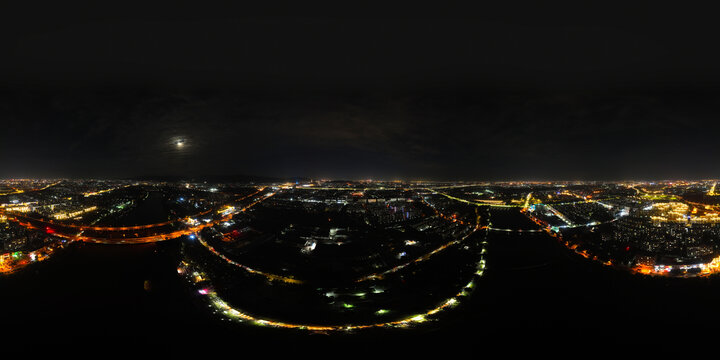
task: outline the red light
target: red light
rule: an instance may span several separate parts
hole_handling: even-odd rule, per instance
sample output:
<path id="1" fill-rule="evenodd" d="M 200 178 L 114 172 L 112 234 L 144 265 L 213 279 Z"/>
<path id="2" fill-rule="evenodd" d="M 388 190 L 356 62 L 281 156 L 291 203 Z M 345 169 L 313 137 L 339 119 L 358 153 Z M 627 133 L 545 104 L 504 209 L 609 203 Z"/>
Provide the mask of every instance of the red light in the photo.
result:
<path id="1" fill-rule="evenodd" d="M 628 245 L 625 250 L 628 251 L 630 250 L 630 248 Z"/>
<path id="2" fill-rule="evenodd" d="M 55 233 L 55 231 L 49 227 L 46 227 L 46 233 L 50 234 Z"/>

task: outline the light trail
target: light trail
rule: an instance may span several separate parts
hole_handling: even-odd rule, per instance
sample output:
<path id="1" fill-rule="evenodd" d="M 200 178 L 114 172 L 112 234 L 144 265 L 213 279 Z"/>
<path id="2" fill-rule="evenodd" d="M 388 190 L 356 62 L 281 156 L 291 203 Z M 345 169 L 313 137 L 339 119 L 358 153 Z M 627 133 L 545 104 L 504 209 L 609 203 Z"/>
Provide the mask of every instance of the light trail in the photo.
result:
<path id="1" fill-rule="evenodd" d="M 435 316 L 443 310 L 456 306 L 462 298 L 468 296 L 474 287 L 475 280 L 483 275 L 486 266 L 486 262 L 483 255 L 481 255 L 480 260 L 476 265 L 476 271 L 471 279 L 458 293 L 442 302 L 437 306 L 422 313 L 404 317 L 399 320 L 366 324 L 321 325 L 311 324 L 292 323 L 262 318 L 233 307 L 220 297 L 212 287 L 205 287 L 198 290 L 199 294 L 206 296 L 211 305 L 227 318 L 260 326 L 267 326 L 279 328 L 303 330 L 312 332 L 343 331 L 350 331 L 377 328 L 405 328 L 428 321 L 430 317 Z M 195 284 L 202 282 L 209 282 L 208 277 L 199 269 L 188 261 L 183 261 L 177 269 L 179 274 L 183 275 Z M 485 253 L 485 245 L 488 243 L 484 241 L 481 254 Z"/>
<path id="2" fill-rule="evenodd" d="M 484 227 L 491 231 L 511 232 L 543 232 L 546 230 L 540 229 L 512 229 L 502 228 L 488 227 Z"/>
<path id="3" fill-rule="evenodd" d="M 105 226 L 93 226 L 64 223 L 55 222 L 52 220 L 44 220 L 14 213 L 8 213 L 7 216 L 19 217 L 29 221 L 39 222 L 51 226 L 56 226 L 64 228 L 70 228 L 79 229 L 85 231 L 89 230 L 100 231 L 117 231 L 140 230 L 164 226 L 179 222 L 185 222 L 192 218 L 199 217 L 209 213 L 214 209 L 210 209 L 193 215 L 164 222 L 151 224 L 119 227 Z"/>
<path id="4" fill-rule="evenodd" d="M 76 235 L 70 235 L 52 231 L 52 236 L 70 241 L 66 245 L 59 242 L 54 243 L 30 252 L 20 252 L 0 254 L 0 273 L 5 274 L 11 273 L 32 263 L 47 259 L 55 250 L 73 242 L 78 241 L 102 244 L 141 244 L 169 240 L 188 235 L 194 234 L 207 227 L 229 220 L 232 215 L 228 215 L 220 219 L 189 228 L 168 233 L 152 235 L 152 236 L 128 238 L 101 238 L 97 237 L 83 236 L 83 232 L 89 229 L 96 229 L 99 227 L 81 226 L 69 226 L 72 228 L 78 228 L 82 230 Z M 29 221 L 35 221 L 50 225 L 66 226 L 44 221 L 25 217 L 27 222 L 23 222 L 18 219 L 16 214 L 14 214 L 6 219 L 12 221 L 29 230 L 37 230 L 38 228 L 32 225 Z M 99 228 L 106 230 L 110 229 L 113 231 L 120 229 L 125 230 L 138 227 L 125 227 L 121 228 L 103 227 Z M 261 192 L 264 188 L 252 193 L 234 201 L 240 201 Z M 142 228 L 161 226 L 157 224 L 151 224 L 149 225 L 142 225 Z M 14 254 L 20 254 L 24 258 L 18 258 L 11 256 Z M 168 223 L 182 221 L 189 218 L 179 219 Z M 262 198 L 261 201 L 273 195 L 272 194 Z M 52 229 L 48 227 L 45 229 L 49 232 Z M 247 208 L 257 203 L 257 201 L 247 207 Z M 208 213 L 213 209 L 203 212 Z M 244 208 L 239 211 L 245 211 Z"/>
<path id="5" fill-rule="evenodd" d="M 274 195 L 276 193 L 269 193 L 260 199 L 241 209 L 235 212 L 229 213 L 218 219 L 207 222 L 185 229 L 169 233 L 137 238 L 121 238 L 123 239 L 88 237 L 79 236 L 75 238 L 80 241 L 109 244 L 126 243 L 132 244 L 156 242 L 173 239 L 179 237 L 199 233 L 202 229 L 213 226 L 231 219 L 237 213 L 242 212 L 260 202 Z M 243 197 L 243 199 L 249 197 L 250 195 Z M 257 194 L 261 190 L 251 195 Z"/>
<path id="6" fill-rule="evenodd" d="M 459 244 L 476 232 L 477 230 L 489 228 L 487 227 L 482 227 L 477 223 L 470 233 L 466 234 L 464 237 L 449 242 L 413 260 L 394 267 L 383 272 L 370 274 L 355 280 L 355 282 L 360 282 L 377 279 L 382 279 L 385 275 L 396 272 L 412 264 L 427 260 L 432 256 L 453 245 Z M 435 211 L 441 218 L 466 225 L 466 223 L 453 217 L 447 217 L 430 204 L 425 201 L 422 197 L 419 198 Z M 475 220 L 479 223 L 479 217 Z"/>
<path id="7" fill-rule="evenodd" d="M 394 267 L 381 273 L 376 273 L 364 276 L 354 281 L 359 282 L 375 279 L 379 279 L 388 274 L 396 272 L 414 263 L 417 263 L 428 259 L 432 256 L 451 246 L 462 242 L 478 230 L 488 228 L 476 226 L 472 231 L 460 239 L 451 241 L 411 261 Z M 202 237 L 198 236 L 198 242 L 215 255 L 219 257 L 228 263 L 251 273 L 261 275 L 271 280 L 277 280 L 291 284 L 303 284 L 305 281 L 290 277 L 268 273 L 253 269 L 245 265 L 232 260 L 219 252 L 206 242 Z M 269 197 L 264 197 L 239 211 L 244 211 Z M 451 221 L 464 224 L 466 223 L 450 217 Z M 436 212 L 445 218 L 443 215 L 433 208 Z"/>
<path id="8" fill-rule="evenodd" d="M 559 242 L 567 248 L 589 260 L 597 261 L 606 266 L 612 266 L 614 265 L 612 260 L 604 261 L 599 260 L 597 256 L 590 253 L 586 250 L 581 251 L 577 250 L 578 245 L 570 245 L 569 241 L 564 241 L 558 227 L 552 227 L 542 220 L 532 215 L 531 211 L 523 211 L 522 213 L 526 215 L 529 219 L 539 225 L 547 233 L 551 236 L 558 239 Z M 564 226 L 561 228 L 572 228 L 593 226 L 597 226 L 610 223 L 616 221 L 621 217 L 617 217 L 613 219 L 605 222 L 589 224 L 579 224 L 571 226 Z"/>
<path id="9" fill-rule="evenodd" d="M 529 206 L 530 201 L 532 197 L 532 192 L 529 192 L 527 196 L 523 207 L 522 208 L 522 209 L 527 210 Z"/>
<path id="10" fill-rule="evenodd" d="M 215 248 L 210 245 L 198 234 L 197 239 L 199 243 L 213 254 L 217 256 L 232 265 L 242 269 L 250 273 L 263 276 L 272 281 L 280 281 L 291 284 L 302 284 L 304 281 L 290 277 L 269 273 L 254 269 L 230 259 L 216 250 Z M 271 195 L 262 197 L 252 203 L 230 215 L 227 216 L 228 219 L 238 213 L 242 212 L 274 195 L 272 192 Z"/>
<path id="11" fill-rule="evenodd" d="M 460 239 L 453 240 L 433 250 L 432 251 L 413 260 L 394 267 L 390 269 L 380 273 L 375 273 L 361 277 L 354 282 L 361 282 L 369 280 L 382 279 L 386 275 L 396 272 L 412 264 L 418 263 L 427 260 L 432 256 L 444 250 L 453 245 L 459 244 L 468 238 L 478 230 L 483 228 L 474 227 L 472 231 Z"/>
<path id="12" fill-rule="evenodd" d="M 63 181 L 61 180 L 54 183 L 48 185 L 42 188 L 36 189 L 22 190 L 24 189 L 18 189 L 14 187 L 13 188 L 14 191 L 4 193 L 0 194 L 0 196 L 18 194 L 29 192 L 42 191 L 56 185 L 60 184 Z"/>
<path id="13" fill-rule="evenodd" d="M 209 250 L 210 252 L 219 257 L 228 263 L 232 265 L 240 268 L 250 273 L 263 276 L 269 280 L 274 281 L 280 281 L 291 284 L 303 284 L 304 282 L 293 277 L 289 277 L 265 272 L 258 270 L 252 268 L 232 260 L 227 257 L 216 250 L 205 241 L 202 237 L 198 235 L 197 238 L 199 243 Z"/>
<path id="14" fill-rule="evenodd" d="M 93 192 L 88 192 L 83 194 L 84 197 L 87 197 L 94 196 L 113 191 L 133 186 L 135 185 L 123 185 L 125 186 L 115 187 L 111 188 L 97 191 Z"/>
<path id="15" fill-rule="evenodd" d="M 322 190 L 345 191 L 366 191 L 381 190 L 385 191 L 400 190 L 407 190 L 403 187 L 384 187 L 362 188 L 345 188 L 323 187 L 314 187 L 310 186 L 308 187 L 302 186 L 298 186 L 300 187 L 288 188 L 295 190 Z"/>
<path id="16" fill-rule="evenodd" d="M 485 226 L 479 227 L 479 217 L 476 225 L 477 229 L 486 229 L 491 231 L 514 232 L 541 232 L 546 231 L 543 229 L 516 229 L 498 228 L 490 226 Z M 423 201 L 435 211 L 437 215 L 444 219 L 453 221 L 465 225 L 467 223 L 454 217 L 447 216 L 438 210 L 431 204 L 424 199 L 425 198 L 420 197 Z M 521 211 L 525 210 L 531 197 L 531 192 L 526 198 L 526 202 Z M 448 197 L 452 199 L 463 202 L 469 202 L 466 200 L 453 197 Z M 492 206 L 483 204 L 477 206 Z M 516 206 L 509 206 L 509 205 L 505 207 L 518 207 Z"/>
<path id="17" fill-rule="evenodd" d="M 564 222 L 570 227 L 573 227 L 575 224 L 571 221 L 563 214 L 550 205 L 546 204 L 543 205 L 549 210 L 549 211 L 560 219 Z"/>
<path id="18" fill-rule="evenodd" d="M 496 204 L 480 203 L 460 198 L 428 188 L 425 189 L 434 193 L 434 194 L 438 194 L 446 197 L 450 199 L 465 203 L 476 206 L 480 206 L 501 207 L 523 207 L 519 204 Z"/>
<path id="19" fill-rule="evenodd" d="M 51 220 L 47 220 L 35 218 L 15 213 L 7 213 L 0 208 L 0 214 L 16 218 L 21 218 L 27 221 L 39 222 L 48 226 L 56 226 L 62 228 L 72 228 L 84 231 L 92 230 L 93 231 L 107 231 L 111 232 L 118 231 L 141 230 L 170 225 L 176 223 L 186 222 L 190 219 L 205 215 L 216 209 L 211 209 L 194 214 L 193 215 L 164 222 L 142 225 L 117 227 L 107 226 L 93 226 L 72 224 L 58 223 Z M 154 235 L 141 238 L 137 238 L 139 243 L 152 242 L 152 238 L 159 238 L 155 241 L 167 240 L 166 236 L 170 236 L 174 234 L 178 236 L 187 235 L 185 231 L 190 230 L 192 234 L 192 229 L 201 229 L 206 226 L 191 228 L 186 230 L 182 230 L 171 233 Z M 84 237 L 82 241 L 100 242 L 105 243 L 113 241 L 112 238 Z M 256 195 L 264 189 L 264 187 L 253 193 L 232 201 L 241 201 L 249 197 Z M 132 243 L 130 238 L 118 239 L 118 242 Z M 19 224 L 24 225 L 24 223 L 18 222 Z M 92 241 L 98 239 L 100 241 Z"/>

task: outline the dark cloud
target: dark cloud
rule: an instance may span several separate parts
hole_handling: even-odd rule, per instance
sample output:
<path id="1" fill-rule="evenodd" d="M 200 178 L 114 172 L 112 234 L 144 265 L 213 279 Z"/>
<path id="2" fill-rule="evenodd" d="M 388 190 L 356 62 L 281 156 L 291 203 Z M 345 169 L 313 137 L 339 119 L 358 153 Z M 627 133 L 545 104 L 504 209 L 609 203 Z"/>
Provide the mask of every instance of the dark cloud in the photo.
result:
<path id="1" fill-rule="evenodd" d="M 713 12 L 679 6 L 665 7 L 657 2 L 594 6 L 590 4 L 478 4 L 468 7 L 383 4 L 381 9 L 339 2 L 315 8 L 305 4 L 278 9 L 246 4 L 224 9 L 177 3 L 169 7 L 145 4 L 139 12 L 127 3 L 119 6 L 90 2 L 82 5 L 50 4 L 40 12 L 33 6 L 5 4 L 0 12 L 0 40 L 5 44 L 0 59 L 0 114 L 3 126 L 0 135 L 0 176 L 92 176 L 115 177 L 153 175 L 251 174 L 281 176 L 453 178 L 476 179 L 691 177 L 718 177 L 711 164 L 718 154 L 716 145 L 720 51 L 712 46 L 717 25 Z"/>
<path id="2" fill-rule="evenodd" d="M 720 126 L 716 121 L 718 96 L 709 94 L 658 94 L 652 95 L 452 93 L 437 92 L 420 94 L 350 95 L 297 94 L 293 96 L 247 95 L 233 93 L 165 95 L 151 94 L 122 95 L 112 94 L 17 95 L 3 103 L 3 115 L 8 124 L 2 137 L 4 176 L 15 176 L 31 169 L 30 174 L 116 177 L 150 175 L 188 175 L 256 174 L 276 176 L 501 179 L 555 178 L 716 177 L 711 161 L 720 155 L 715 138 Z M 183 147 L 176 146 L 177 139 L 183 139 Z"/>

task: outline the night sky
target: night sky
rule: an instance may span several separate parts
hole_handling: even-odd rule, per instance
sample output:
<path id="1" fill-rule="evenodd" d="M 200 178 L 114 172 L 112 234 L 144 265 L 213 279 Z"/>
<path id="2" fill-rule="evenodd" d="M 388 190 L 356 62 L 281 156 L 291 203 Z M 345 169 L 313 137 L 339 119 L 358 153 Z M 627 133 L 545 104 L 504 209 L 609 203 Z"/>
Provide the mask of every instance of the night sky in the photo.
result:
<path id="1" fill-rule="evenodd" d="M 720 55 L 717 14 L 709 9 L 661 5 L 656 2 L 635 2 L 630 6 L 576 2 L 555 5 L 508 2 L 501 6 L 455 7 L 364 5 L 336 2 L 312 8 L 299 2 L 293 6 L 211 8 L 179 1 L 167 6 L 58 2 L 44 5 L 0 5 L 0 177 L 74 177 L 119 178 L 165 176 L 196 177 L 230 175 L 301 177 L 452 180 L 699 179 L 720 177 L 720 106 Z"/>

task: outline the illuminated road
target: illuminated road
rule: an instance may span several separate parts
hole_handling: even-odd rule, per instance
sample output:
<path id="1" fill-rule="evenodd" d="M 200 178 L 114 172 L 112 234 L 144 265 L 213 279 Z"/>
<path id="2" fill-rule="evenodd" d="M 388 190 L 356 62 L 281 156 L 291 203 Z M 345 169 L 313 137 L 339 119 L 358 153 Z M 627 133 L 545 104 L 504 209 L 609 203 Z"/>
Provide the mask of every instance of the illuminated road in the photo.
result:
<path id="1" fill-rule="evenodd" d="M 235 209 L 227 213 L 223 212 L 221 217 L 194 225 L 187 224 L 191 218 L 210 213 L 210 210 L 192 216 L 161 223 L 122 227 L 105 227 L 69 224 L 65 224 L 37 219 L 22 215 L 10 214 L 8 219 L 30 229 L 40 229 L 44 227 L 55 236 L 68 240 L 68 244 L 74 241 L 113 244 L 131 244 L 155 242 L 172 239 L 185 235 L 196 234 L 201 230 L 229 220 L 235 215 L 244 211 L 276 194 L 271 193 L 260 196 L 251 203 L 241 208 Z M 473 278 L 454 295 L 426 311 L 403 317 L 393 321 L 359 324 L 326 325 L 298 324 L 267 319 L 247 313 L 233 307 L 226 302 L 210 287 L 205 286 L 197 291 L 202 295 L 206 295 L 211 305 L 229 319 L 251 323 L 257 325 L 313 331 L 350 331 L 373 328 L 388 327 L 397 327 L 402 328 L 425 322 L 443 310 L 453 307 L 474 288 L 474 282 L 477 277 L 482 276 L 485 268 L 484 252 L 485 241 Z M 448 221 L 468 226 L 468 233 L 461 238 L 450 241 L 427 253 L 409 262 L 375 274 L 368 275 L 356 281 L 376 279 L 405 268 L 411 264 L 428 260 L 434 255 L 469 238 L 479 230 L 491 230 L 479 225 L 479 216 L 474 224 L 452 217 L 447 216 L 436 211 L 438 215 Z M 29 253 L 4 254 L 0 261 L 0 272 L 9 273 L 37 261 L 47 259 L 57 247 L 48 247 Z M 159 228 L 179 223 L 186 224 L 186 228 L 149 236 L 140 236 L 120 238 L 102 238 L 83 234 L 86 230 L 112 233 Z M 296 284 L 304 284 L 301 280 L 260 271 L 232 261 L 214 249 L 198 236 L 198 242 L 220 258 L 251 273 L 263 276 L 270 280 Z M 178 269 L 179 274 L 186 274 L 197 283 L 199 278 L 205 281 L 206 275 L 188 261 L 184 261 Z M 79 231 L 77 234 L 58 233 L 59 229 Z M 260 190 L 242 199 L 258 194 Z"/>
<path id="2" fill-rule="evenodd" d="M 305 282 L 295 278 L 269 273 L 254 269 L 248 266 L 239 263 L 228 258 L 216 250 L 205 241 L 202 237 L 198 235 L 197 238 L 199 243 L 210 251 L 210 252 L 232 265 L 240 268 L 250 273 L 262 276 L 271 281 L 280 281 L 291 284 L 301 284 Z"/>
<path id="3" fill-rule="evenodd" d="M 42 188 L 36 189 L 32 189 L 26 190 L 13 188 L 13 191 L 5 193 L 0 194 L 0 196 L 16 194 L 24 193 L 29 192 L 41 191 L 49 188 L 59 184 L 63 181 L 61 180 L 54 183 L 48 185 Z"/>
<path id="4" fill-rule="evenodd" d="M 232 265 L 242 269 L 250 273 L 262 276 L 271 281 L 280 281 L 291 284 L 302 284 L 304 281 L 290 277 L 269 273 L 254 269 L 248 266 L 239 263 L 228 258 L 219 252 L 213 247 L 209 245 L 198 233 L 197 238 L 198 242 L 212 253 L 226 262 Z M 228 219 L 233 215 L 244 211 L 274 195 L 272 192 L 271 194 L 264 196 L 232 214 Z"/>
<path id="5" fill-rule="evenodd" d="M 396 272 L 412 264 L 427 260 L 434 255 L 449 247 L 463 242 L 478 230 L 483 228 L 479 228 L 475 227 L 471 232 L 459 239 L 454 240 L 447 243 L 433 250 L 428 253 L 417 258 L 413 260 L 394 267 L 388 270 L 378 273 L 374 273 L 360 278 L 355 281 L 360 282 L 369 280 L 382 279 L 385 275 Z"/>
<path id="6" fill-rule="evenodd" d="M 211 209 L 187 217 L 159 223 L 140 225 L 119 227 L 103 226 L 97 226 L 81 225 L 58 222 L 51 220 L 47 220 L 29 217 L 21 214 L 11 213 L 4 214 L 9 217 L 19 218 L 27 221 L 31 221 L 44 224 L 48 226 L 55 226 L 63 228 L 71 228 L 86 231 L 90 230 L 111 232 L 137 230 L 149 229 L 169 225 L 180 222 L 185 222 L 192 218 L 199 217 L 209 213 L 213 210 Z M 1 210 L 0 213 L 4 213 Z"/>
<path id="7" fill-rule="evenodd" d="M 476 266 L 476 271 L 473 275 L 472 279 L 453 296 L 441 302 L 436 306 L 422 313 L 406 316 L 394 321 L 360 324 L 324 325 L 293 323 L 263 318 L 233 307 L 220 297 L 216 291 L 209 284 L 210 280 L 205 272 L 198 265 L 188 259 L 184 260 L 177 269 L 178 273 L 197 286 L 198 294 L 205 296 L 210 305 L 224 317 L 230 320 L 247 323 L 259 326 L 266 326 L 280 328 L 301 330 L 313 332 L 344 331 L 344 332 L 376 328 L 404 328 L 425 322 L 444 310 L 454 307 L 475 288 L 475 280 L 483 275 L 487 264 L 482 254 Z M 488 242 L 483 242 L 483 247 L 481 254 L 485 253 L 485 246 Z"/>
<path id="8" fill-rule="evenodd" d="M 381 272 L 369 274 L 354 281 L 359 282 L 370 280 L 380 279 L 389 274 L 394 273 L 412 264 L 427 260 L 434 255 L 451 246 L 462 243 L 464 241 L 477 231 L 485 229 L 494 230 L 486 226 L 481 227 L 478 223 L 468 234 L 459 239 L 453 240 L 438 247 L 429 252 L 414 259 Z M 228 258 L 206 242 L 202 237 L 198 236 L 198 242 L 212 253 L 226 262 L 253 274 L 260 275 L 272 281 L 280 281 L 291 284 L 302 284 L 306 282 L 296 278 L 269 273 L 254 269 L 246 265 L 239 263 Z M 433 207 L 429 203 L 424 202 L 433 208 L 437 215 L 446 220 L 459 223 L 465 225 L 469 224 L 453 217 L 446 216 Z M 239 210 L 244 211 L 269 197 L 264 197 Z M 496 229 L 501 231 L 506 229 Z M 476 220 L 479 222 L 479 216 Z"/>
<path id="9" fill-rule="evenodd" d="M 188 221 L 192 216 L 161 223 L 124 227 L 101 227 L 55 223 L 51 221 L 47 221 L 9 212 L 6 220 L 12 221 L 29 230 L 38 230 L 44 228 L 49 235 L 65 240 L 63 244 L 57 242 L 31 252 L 22 252 L 8 253 L 0 255 L 0 273 L 12 273 L 34 262 L 45 260 L 57 249 L 76 241 L 104 244 L 138 244 L 159 242 L 197 233 L 203 229 L 229 220 L 235 214 L 241 212 L 274 194 L 271 193 L 260 198 L 249 205 L 233 213 L 229 213 L 220 218 L 182 229 L 164 233 L 147 236 L 123 237 L 114 237 L 104 238 L 96 236 L 86 236 L 82 233 L 87 230 L 97 230 L 111 232 L 154 228 L 176 223 L 183 223 Z M 81 231 L 75 234 L 60 233 L 59 228 L 69 228 Z M 264 188 L 235 200 L 240 201 L 260 193 Z M 207 210 L 193 216 L 205 215 L 213 210 Z M 228 206 L 224 204 L 221 208 Z"/>
<path id="10" fill-rule="evenodd" d="M 670 276 L 673 266 L 657 266 L 653 267 L 649 266 L 637 265 L 633 267 L 621 266 L 615 264 L 612 259 L 605 261 L 599 260 L 597 256 L 585 250 L 579 250 L 577 244 L 572 244 L 568 241 L 564 240 L 561 231 L 552 228 L 545 222 L 532 215 L 531 211 L 522 211 L 525 215 L 538 225 L 551 236 L 557 239 L 562 244 L 570 250 L 586 259 L 599 262 L 604 265 L 613 267 L 619 270 L 629 271 L 638 274 L 654 276 Z M 691 275 L 684 273 L 682 277 L 705 276 L 720 273 L 720 256 L 719 256 L 706 263 L 698 264 L 700 270 L 699 274 Z M 621 218 L 617 217 L 605 222 L 592 224 L 576 224 L 572 226 L 564 226 L 561 228 L 569 228 L 591 226 L 595 226 L 615 222 Z"/>
<path id="11" fill-rule="evenodd" d="M 524 206 L 520 204 L 512 205 L 501 204 L 483 203 L 475 202 L 452 196 L 448 194 L 441 192 L 435 190 L 430 188 L 425 189 L 434 193 L 434 194 L 438 194 L 446 197 L 450 199 L 468 204 L 476 206 L 480 206 L 501 207 L 521 207 Z"/>
<path id="12" fill-rule="evenodd" d="M 143 230 L 151 229 L 165 226 L 180 225 L 187 222 L 191 219 L 208 214 L 217 209 L 211 209 L 189 216 L 169 221 L 151 224 L 118 227 L 106 226 L 94 226 L 62 223 L 49 220 L 34 218 L 13 212 L 6 212 L 0 209 L 0 213 L 8 218 L 8 220 L 14 221 L 23 226 L 30 229 L 36 229 L 40 227 L 45 227 L 48 233 L 76 241 L 111 244 L 129 244 L 148 243 L 173 239 L 182 236 L 191 234 L 218 223 L 227 220 L 227 216 L 217 220 L 180 230 L 169 232 L 144 236 L 135 233 L 121 234 L 124 236 L 119 238 L 118 233 L 111 237 L 93 236 L 85 236 L 81 235 L 84 231 L 107 232 L 117 232 Z M 70 235 L 57 231 L 60 229 L 72 229 L 80 231 L 77 235 Z M 257 194 L 264 190 L 264 187 L 253 193 L 234 200 L 232 201 L 241 201 Z M 228 205 L 224 205 L 218 208 L 226 207 Z"/>
<path id="13" fill-rule="evenodd" d="M 94 196 L 113 191 L 133 186 L 136 186 L 134 185 L 124 185 L 126 186 L 115 187 L 97 191 L 84 193 L 83 196 L 86 197 Z"/>
<path id="14" fill-rule="evenodd" d="M 322 325 L 285 322 L 261 317 L 236 308 L 220 297 L 210 284 L 208 276 L 200 267 L 189 259 L 183 260 L 177 270 L 182 275 L 192 283 L 196 285 L 198 294 L 206 297 L 210 307 L 227 319 L 240 322 L 245 322 L 255 325 L 308 331 L 312 332 L 351 331 L 375 328 L 404 328 L 425 322 L 442 311 L 455 306 L 472 291 L 476 279 L 484 274 L 486 264 L 485 257 L 487 241 L 483 241 L 479 260 L 476 265 L 476 270 L 471 280 L 455 295 L 441 302 L 436 306 L 422 313 L 406 316 L 394 321 L 360 324 Z M 359 282 L 367 280 L 382 279 L 385 275 L 399 271 L 411 264 L 427 260 L 436 254 L 453 245 L 459 244 L 469 238 L 479 230 L 489 231 L 489 227 L 479 226 L 479 215 L 475 225 L 470 232 L 461 238 L 449 242 L 413 260 L 382 272 L 368 275 L 354 281 Z M 264 276 L 271 280 L 279 280 L 294 284 L 303 284 L 303 281 L 257 271 L 232 261 L 215 250 L 200 238 L 200 243 L 213 253 L 232 265 L 240 267 L 250 272 Z M 444 219 L 469 225 L 453 217 L 448 217 L 438 211 L 433 207 L 437 215 Z"/>

